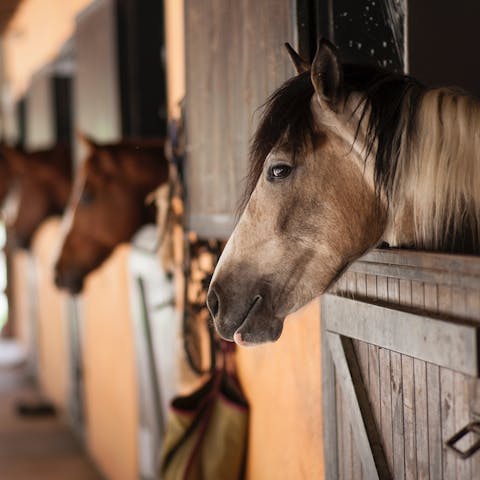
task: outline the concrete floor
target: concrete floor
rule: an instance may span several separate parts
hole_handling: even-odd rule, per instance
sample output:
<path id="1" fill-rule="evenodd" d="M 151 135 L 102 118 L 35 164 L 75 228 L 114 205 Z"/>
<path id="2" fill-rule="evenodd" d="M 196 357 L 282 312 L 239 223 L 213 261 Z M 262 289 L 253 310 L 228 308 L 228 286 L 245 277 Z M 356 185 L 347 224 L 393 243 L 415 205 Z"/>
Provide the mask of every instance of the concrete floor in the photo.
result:
<path id="1" fill-rule="evenodd" d="M 15 412 L 15 405 L 18 400 L 37 398 L 37 393 L 27 380 L 22 368 L 9 366 L 0 366 L 0 480 L 101 480 L 100 476 L 82 450 L 81 446 L 69 429 L 57 417 L 29 418 L 18 416 Z"/>

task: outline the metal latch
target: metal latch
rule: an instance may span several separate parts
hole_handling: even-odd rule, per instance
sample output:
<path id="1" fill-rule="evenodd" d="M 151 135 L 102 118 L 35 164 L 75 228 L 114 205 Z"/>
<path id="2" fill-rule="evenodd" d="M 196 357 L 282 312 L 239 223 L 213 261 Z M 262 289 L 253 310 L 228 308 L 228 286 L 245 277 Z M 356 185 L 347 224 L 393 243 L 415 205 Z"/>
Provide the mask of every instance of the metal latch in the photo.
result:
<path id="1" fill-rule="evenodd" d="M 463 459 L 467 459 L 473 455 L 476 451 L 480 449 L 480 421 L 473 421 L 468 424 L 452 436 L 446 443 L 446 447 L 452 451 L 458 456 Z M 479 438 L 468 449 L 462 450 L 456 446 L 457 442 L 470 433 L 474 434 Z"/>

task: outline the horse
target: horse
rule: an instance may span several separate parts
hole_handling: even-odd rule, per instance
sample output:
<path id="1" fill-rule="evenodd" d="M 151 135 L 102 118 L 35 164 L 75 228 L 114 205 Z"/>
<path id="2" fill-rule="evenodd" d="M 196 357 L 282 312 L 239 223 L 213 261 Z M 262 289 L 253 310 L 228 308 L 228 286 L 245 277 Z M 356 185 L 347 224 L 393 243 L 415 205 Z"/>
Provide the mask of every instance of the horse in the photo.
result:
<path id="1" fill-rule="evenodd" d="M 285 83 L 268 99 L 251 145 L 248 183 L 241 215 L 214 272 L 207 302 L 217 330 L 222 337 L 241 345 L 275 341 L 281 334 L 285 317 L 328 290 L 349 265 L 368 251 L 384 242 L 390 246 L 442 251 L 480 252 L 480 102 L 463 91 L 450 88 L 429 88 L 407 75 L 395 74 L 371 66 L 343 64 L 335 46 L 325 39 L 320 39 L 312 65 L 307 64 L 288 44 L 287 48 L 298 74 Z"/>
<path id="2" fill-rule="evenodd" d="M 51 148 L 29 152 L 3 145 L 0 149 L 7 160 L 10 174 L 8 192 L 3 203 L 3 210 L 5 221 L 12 247 L 30 249 L 32 239 L 40 224 L 49 217 L 63 214 L 71 190 L 71 174 L 72 164 L 70 147 L 59 144 Z"/>
<path id="3" fill-rule="evenodd" d="M 76 176 L 68 207 L 62 222 L 62 237 L 59 251 L 55 265 L 55 282 L 57 287 L 69 290 L 73 294 L 79 294 L 83 289 L 85 277 L 100 266 L 110 255 L 118 244 L 130 241 L 139 228 L 146 224 L 155 222 L 156 211 L 153 204 L 146 201 L 146 197 L 168 180 L 169 164 L 165 154 L 164 141 L 124 141 L 114 144 L 99 144 L 91 139 L 83 137 L 88 153 Z"/>

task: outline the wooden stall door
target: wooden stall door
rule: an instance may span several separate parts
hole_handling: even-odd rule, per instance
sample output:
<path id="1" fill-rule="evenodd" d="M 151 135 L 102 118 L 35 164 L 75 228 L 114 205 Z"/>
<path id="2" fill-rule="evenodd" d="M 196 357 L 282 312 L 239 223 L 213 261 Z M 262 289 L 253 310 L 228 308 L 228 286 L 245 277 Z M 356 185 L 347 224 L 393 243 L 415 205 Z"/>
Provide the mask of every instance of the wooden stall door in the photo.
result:
<path id="1" fill-rule="evenodd" d="M 249 141 L 258 118 L 255 114 L 271 93 L 295 73 L 282 44 L 293 39 L 294 19 L 291 15 L 291 2 L 287 0 L 242 0 L 238 1 L 198 0 L 188 0 L 185 5 L 186 19 L 186 99 L 187 149 L 186 180 L 188 195 L 188 226 L 204 238 L 228 238 L 233 228 L 236 209 L 244 185 L 243 181 L 247 173 Z"/>
<path id="2" fill-rule="evenodd" d="M 479 357 L 478 347 L 480 319 L 480 258 L 474 257 L 395 251 L 374 251 L 352 266 L 335 287 L 335 295 L 325 295 L 322 300 L 323 344 L 323 383 L 326 479 L 410 479 L 417 478 L 446 479 L 477 479 L 480 474 L 480 453 L 463 459 L 445 444 L 457 432 L 478 417 Z M 473 434 L 458 443 L 457 447 L 464 450 L 471 446 Z"/>

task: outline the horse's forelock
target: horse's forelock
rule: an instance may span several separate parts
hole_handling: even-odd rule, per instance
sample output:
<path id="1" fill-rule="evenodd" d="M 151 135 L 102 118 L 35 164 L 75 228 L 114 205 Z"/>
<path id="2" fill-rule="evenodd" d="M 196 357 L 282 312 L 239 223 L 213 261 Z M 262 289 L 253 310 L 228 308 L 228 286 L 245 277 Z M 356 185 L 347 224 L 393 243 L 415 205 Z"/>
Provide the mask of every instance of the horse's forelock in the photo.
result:
<path id="1" fill-rule="evenodd" d="M 378 193 L 383 192 L 388 199 L 391 194 L 398 165 L 401 142 L 411 140 L 415 135 L 415 119 L 425 88 L 417 81 L 406 75 L 391 73 L 374 66 L 345 64 L 344 69 L 344 89 L 347 96 L 354 91 L 360 93 L 362 99 L 359 129 L 361 123 L 366 130 L 365 159 L 375 150 L 375 180 Z M 281 143 L 294 153 L 306 146 L 309 140 L 313 138 L 315 127 L 311 109 L 311 101 L 314 91 L 310 78 L 310 72 L 305 72 L 287 81 L 271 95 L 262 108 L 262 115 L 251 143 L 249 170 L 246 179 L 246 186 L 238 210 L 239 215 L 244 210 L 261 174 L 265 160 L 272 149 Z"/>
<path id="2" fill-rule="evenodd" d="M 239 205 L 238 214 L 242 213 L 252 193 L 261 174 L 265 160 L 274 147 L 278 146 L 280 142 L 294 153 L 302 149 L 313 136 L 314 130 L 314 122 L 310 104 L 314 91 L 310 78 L 310 72 L 305 72 L 292 78 L 285 83 L 270 96 L 262 107 L 262 114 L 256 131 L 251 142 L 249 158 L 250 162 L 244 193 Z"/>

